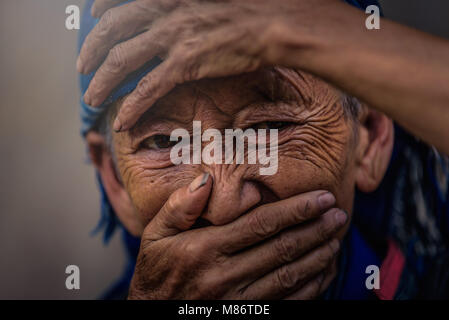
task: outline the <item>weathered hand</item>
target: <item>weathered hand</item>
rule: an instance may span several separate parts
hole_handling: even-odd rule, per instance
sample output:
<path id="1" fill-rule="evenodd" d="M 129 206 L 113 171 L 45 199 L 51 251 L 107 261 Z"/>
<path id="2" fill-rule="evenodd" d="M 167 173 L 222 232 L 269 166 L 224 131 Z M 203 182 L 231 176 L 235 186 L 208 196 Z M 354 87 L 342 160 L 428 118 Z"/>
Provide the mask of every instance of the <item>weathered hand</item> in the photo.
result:
<path id="1" fill-rule="evenodd" d="M 303 1 L 285 0 L 278 2 L 267 0 L 251 1 L 229 0 L 139 0 L 117 7 L 110 7 L 124 1 L 112 0 L 95 0 L 92 11 L 95 16 L 102 16 L 100 21 L 86 39 L 78 61 L 78 70 L 83 73 L 90 73 L 101 64 L 85 95 L 85 102 L 94 107 L 100 105 L 108 95 L 125 77 L 158 55 L 165 61 L 143 78 L 134 92 L 125 100 L 114 125 L 116 131 L 128 130 L 151 105 L 178 84 L 203 78 L 227 76 L 253 71 L 261 66 L 280 64 L 276 57 L 281 56 L 276 48 L 277 40 L 286 21 L 293 21 L 297 24 L 309 25 L 319 16 L 322 9 L 336 1 L 330 0 Z"/>
<path id="2" fill-rule="evenodd" d="M 160 211 L 147 226 L 142 237 L 141 247 L 129 293 L 129 299 L 280 299 L 285 298 L 303 299 L 314 298 L 326 288 L 335 273 L 329 270 L 339 250 L 339 241 L 332 238 L 345 223 L 347 215 L 338 209 L 330 209 L 335 203 L 335 199 L 330 193 L 323 191 L 309 192 L 274 203 L 262 205 L 226 225 L 220 226 L 211 226 L 189 230 L 204 210 L 213 184 L 212 179 L 206 174 L 195 179 L 189 187 L 181 188 L 172 195 Z"/>

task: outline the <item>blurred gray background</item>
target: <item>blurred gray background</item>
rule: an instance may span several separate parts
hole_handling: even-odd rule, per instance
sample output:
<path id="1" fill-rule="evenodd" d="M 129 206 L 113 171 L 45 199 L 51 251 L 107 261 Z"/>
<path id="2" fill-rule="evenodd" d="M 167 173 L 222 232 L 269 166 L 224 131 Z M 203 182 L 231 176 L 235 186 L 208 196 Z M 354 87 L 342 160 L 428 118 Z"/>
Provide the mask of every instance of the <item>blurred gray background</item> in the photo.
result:
<path id="1" fill-rule="evenodd" d="M 100 236 L 92 237 L 90 233 L 97 223 L 99 216 L 99 202 L 93 169 L 86 162 L 84 147 L 79 134 L 78 107 L 78 83 L 75 69 L 77 32 L 65 30 L 65 8 L 71 4 L 82 6 L 84 0 L 1 0 L 0 5 L 0 153 L 0 299 L 96 299 L 119 275 L 124 266 L 124 253 L 117 234 L 108 246 L 104 246 Z M 384 11 L 387 17 L 449 39 L 449 0 L 382 0 Z M 81 272 L 81 291 L 68 291 L 65 287 L 65 267 L 71 264 L 79 265 Z"/>

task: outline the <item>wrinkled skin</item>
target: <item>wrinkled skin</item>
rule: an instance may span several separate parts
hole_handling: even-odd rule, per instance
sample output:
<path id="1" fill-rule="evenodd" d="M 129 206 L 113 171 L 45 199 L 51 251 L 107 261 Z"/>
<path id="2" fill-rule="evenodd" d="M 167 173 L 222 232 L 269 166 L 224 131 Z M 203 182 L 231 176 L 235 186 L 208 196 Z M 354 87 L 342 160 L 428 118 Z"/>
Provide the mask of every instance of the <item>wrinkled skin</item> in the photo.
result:
<path id="1" fill-rule="evenodd" d="M 131 131 L 112 134 L 119 176 L 136 210 L 136 217 L 146 229 L 142 236 L 141 250 L 130 291 L 130 299 L 208 298 L 245 299 L 285 298 L 302 299 L 314 298 L 326 288 L 336 273 L 335 262 L 337 248 L 331 238 L 342 239 L 349 223 L 336 225 L 332 210 L 321 216 L 324 211 L 316 209 L 315 200 L 304 198 L 296 205 L 297 217 L 282 227 L 282 219 L 292 211 L 284 202 L 313 190 L 327 190 L 335 195 L 336 202 L 331 205 L 351 212 L 354 188 L 355 148 L 354 122 L 341 106 L 341 93 L 313 75 L 277 67 L 230 78 L 201 81 L 180 86 L 158 102 Z M 259 165 L 240 164 L 220 165 L 173 165 L 170 160 L 170 148 L 158 148 L 150 138 L 155 135 L 168 135 L 177 128 L 184 128 L 191 132 L 194 119 L 202 122 L 202 130 L 213 128 L 223 130 L 229 128 L 264 128 L 268 122 L 283 122 L 288 124 L 279 127 L 279 168 L 274 176 L 259 175 Z M 182 199 L 185 188 L 203 172 L 208 172 L 213 179 L 203 187 L 206 196 L 195 202 L 202 218 L 218 228 L 202 228 L 178 234 L 160 232 L 155 226 L 167 224 L 161 216 L 166 215 L 171 219 L 180 211 L 189 207 L 189 200 L 169 202 L 173 198 Z M 259 240 L 269 239 L 286 227 L 296 227 L 291 231 L 286 230 L 278 236 L 283 240 L 268 240 L 259 252 L 274 252 L 271 263 L 265 262 L 260 253 L 250 253 L 239 260 L 232 260 L 229 254 L 216 254 L 216 250 L 223 253 L 232 241 L 240 242 L 239 250 L 251 246 L 250 235 L 233 233 L 236 229 L 253 230 L 256 213 L 268 224 L 257 233 Z M 258 282 L 250 276 L 258 272 L 268 273 Z M 237 266 L 247 259 L 252 269 Z M 311 223 L 298 227 L 294 226 L 306 221 Z M 267 218 L 270 214 L 275 217 L 271 221 Z M 256 255 L 261 260 L 252 261 Z M 221 248 L 217 243 L 222 238 Z M 242 218 L 248 217 L 248 224 Z M 302 254 L 304 260 L 297 260 Z M 234 274 L 240 269 L 242 274 Z"/>
<path id="2" fill-rule="evenodd" d="M 214 179 L 214 187 L 205 218 L 215 225 L 222 225 L 234 220 L 239 209 L 247 207 L 248 197 L 255 198 L 257 193 L 266 201 L 273 201 L 311 190 L 328 190 L 336 195 L 338 207 L 350 212 L 352 207 L 354 184 L 351 168 L 351 149 L 354 144 L 351 124 L 341 105 L 339 92 L 323 82 L 309 75 L 285 69 L 278 72 L 264 71 L 236 77 L 202 82 L 181 86 L 158 103 L 138 126 L 128 133 L 114 134 L 119 173 L 145 225 L 150 221 L 174 191 L 188 184 L 203 171 L 210 172 Z M 169 135 L 175 128 L 185 128 L 191 132 L 193 120 L 201 120 L 203 129 L 247 128 L 268 121 L 284 121 L 294 123 L 279 132 L 279 166 L 277 174 L 270 176 L 259 176 L 259 165 L 171 165 L 169 150 L 139 150 L 139 145 L 144 139 L 154 135 Z M 243 186 L 249 182 L 249 186 L 241 192 Z M 296 85 L 301 91 L 294 90 Z"/>

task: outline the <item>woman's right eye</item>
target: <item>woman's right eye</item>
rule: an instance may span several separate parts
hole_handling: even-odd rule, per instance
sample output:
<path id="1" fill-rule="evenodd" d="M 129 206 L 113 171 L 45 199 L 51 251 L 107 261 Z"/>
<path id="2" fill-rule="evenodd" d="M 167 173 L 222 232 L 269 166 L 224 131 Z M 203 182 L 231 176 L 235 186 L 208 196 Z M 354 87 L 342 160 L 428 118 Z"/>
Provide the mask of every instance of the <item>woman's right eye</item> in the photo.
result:
<path id="1" fill-rule="evenodd" d="M 168 149 L 174 146 L 177 142 L 178 141 L 170 141 L 170 136 L 164 135 L 155 135 L 146 139 L 141 143 L 141 147 L 147 149 L 157 150 Z"/>

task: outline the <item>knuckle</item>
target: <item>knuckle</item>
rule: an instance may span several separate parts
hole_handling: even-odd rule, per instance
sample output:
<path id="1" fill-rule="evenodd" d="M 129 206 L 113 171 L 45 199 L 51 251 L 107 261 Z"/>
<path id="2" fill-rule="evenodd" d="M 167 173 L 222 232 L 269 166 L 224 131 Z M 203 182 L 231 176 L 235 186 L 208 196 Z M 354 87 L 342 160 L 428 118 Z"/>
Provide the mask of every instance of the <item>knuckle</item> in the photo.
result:
<path id="1" fill-rule="evenodd" d="M 295 201 L 291 207 L 291 211 L 295 221 L 299 223 L 308 220 L 312 215 L 312 209 L 311 200 L 307 199 L 300 198 Z"/>
<path id="2" fill-rule="evenodd" d="M 202 299 L 213 299 L 213 295 L 214 291 L 209 281 L 203 278 L 197 283 L 196 288 L 196 295 L 195 300 Z"/>
<path id="3" fill-rule="evenodd" d="M 170 2 L 169 0 L 169 5 L 171 5 L 171 9 L 180 8 L 187 8 L 191 6 L 195 2 L 191 0 L 171 0 Z"/>
<path id="4" fill-rule="evenodd" d="M 190 66 L 187 68 L 185 68 L 183 74 L 183 79 L 182 77 L 183 82 L 188 82 L 196 80 L 199 78 L 199 69 L 198 65 L 194 64 L 195 65 Z"/>
<path id="5" fill-rule="evenodd" d="M 286 30 L 281 23 L 274 22 L 269 25 L 261 35 L 260 38 L 261 43 L 271 43 L 278 40 L 277 39 L 284 34 L 285 34 Z M 265 57 L 267 61 L 274 62 L 273 64 L 276 64 L 276 61 L 279 61 L 279 57 L 282 53 L 277 46 L 266 46 L 265 53 Z"/>
<path id="6" fill-rule="evenodd" d="M 179 249 L 174 250 L 173 255 L 174 261 L 178 261 L 178 264 L 183 266 L 185 268 L 193 268 L 196 262 L 196 259 L 194 255 L 191 250 L 193 249 L 186 244 L 184 244 L 177 248 Z"/>
<path id="7" fill-rule="evenodd" d="M 178 213 L 178 209 L 175 203 L 174 205 L 172 201 L 167 201 L 167 202 L 164 206 L 161 213 L 161 219 L 159 220 L 163 226 L 167 226 L 171 224 L 173 222 L 179 222 L 177 221 Z"/>
<path id="8" fill-rule="evenodd" d="M 126 56 L 124 53 L 123 46 L 120 44 L 111 49 L 107 58 L 106 65 L 107 66 L 108 66 L 109 71 L 113 73 L 121 73 L 125 71 L 126 71 L 128 65 L 127 61 Z"/>
<path id="9" fill-rule="evenodd" d="M 312 207 L 310 199 L 306 199 L 308 200 L 299 201 L 297 209 L 299 213 L 300 212 L 303 217 L 307 219 L 308 218 L 312 215 Z"/>
<path id="10" fill-rule="evenodd" d="M 150 75 L 148 75 L 141 80 L 136 89 L 136 92 L 139 97 L 143 98 L 147 96 L 151 91 L 152 87 L 152 83 Z"/>
<path id="11" fill-rule="evenodd" d="M 180 211 L 182 201 L 178 191 L 176 191 L 171 195 L 165 204 L 165 209 L 167 213 L 173 213 L 178 211 L 179 209 Z"/>
<path id="12" fill-rule="evenodd" d="M 219 298 L 220 294 L 223 289 L 222 281 L 220 280 L 221 276 L 213 273 L 202 276 L 197 285 L 197 289 L 199 296 L 199 298 L 214 299 Z"/>
<path id="13" fill-rule="evenodd" d="M 211 237 L 216 235 L 205 233 L 203 229 L 201 233 L 195 238 L 197 238 L 196 243 L 197 241 L 197 251 L 198 256 L 203 257 L 201 258 L 207 257 L 216 262 L 218 262 L 221 257 L 219 253 L 215 250 L 216 245 L 214 239 Z"/>
<path id="14" fill-rule="evenodd" d="M 310 245 L 310 241 L 306 238 L 300 233 L 301 234 L 293 234 L 294 239 L 295 243 L 295 248 L 298 253 L 302 253 L 309 249 Z"/>
<path id="15" fill-rule="evenodd" d="M 292 289 L 296 286 L 297 282 L 289 267 L 285 265 L 276 270 L 275 275 L 276 273 L 276 278 L 277 284 L 280 290 L 283 291 L 288 291 Z"/>
<path id="16" fill-rule="evenodd" d="M 321 242 L 327 240 L 328 236 L 329 237 L 331 229 L 328 222 L 324 219 L 321 219 L 318 224 L 317 227 L 317 236 L 319 241 Z"/>
<path id="17" fill-rule="evenodd" d="M 283 234 L 281 235 L 275 239 L 274 244 L 275 252 L 276 254 L 284 263 L 293 261 L 295 257 L 295 252 L 297 251 L 297 247 L 296 242 L 293 238 L 287 235 Z"/>
<path id="18" fill-rule="evenodd" d="M 317 264 L 322 267 L 326 266 L 328 260 L 328 253 L 327 255 L 326 251 L 319 251 L 317 255 Z"/>
<path id="19" fill-rule="evenodd" d="M 181 260 L 180 260 L 182 263 L 186 263 L 186 265 L 191 267 L 197 265 L 200 263 L 204 255 L 205 250 L 205 246 L 203 245 L 201 241 L 185 241 L 178 255 Z"/>
<path id="20" fill-rule="evenodd" d="M 186 48 L 183 41 L 183 43 L 177 45 L 170 51 L 169 56 L 167 63 L 166 69 L 167 73 L 171 74 L 174 80 L 175 84 L 181 84 L 190 81 L 190 72 L 189 70 L 191 65 L 195 64 L 195 56 L 193 52 L 194 48 Z"/>
<path id="21" fill-rule="evenodd" d="M 166 11 L 171 10 L 179 6 L 186 1 L 182 0 L 168 0 L 166 1 L 159 1 L 159 5 L 162 10 Z"/>
<path id="22" fill-rule="evenodd" d="M 198 79 L 201 61 L 198 61 L 202 58 L 197 55 L 196 48 L 199 44 L 192 40 L 182 42 L 180 46 L 176 48 L 172 56 L 174 58 L 171 60 L 176 61 L 177 66 L 182 66 L 180 73 L 180 81 L 185 82 L 192 81 Z"/>
<path id="23" fill-rule="evenodd" d="M 113 34 L 113 29 L 115 21 L 115 13 L 114 9 L 108 9 L 103 15 L 100 20 L 98 24 L 98 35 L 103 36 L 108 36 Z"/>
<path id="24" fill-rule="evenodd" d="M 179 247 L 173 249 L 173 250 L 171 253 L 173 259 L 182 263 L 186 263 L 189 258 L 186 254 L 184 250 L 183 251 L 183 246 L 179 246 Z"/>
<path id="25" fill-rule="evenodd" d="M 184 67 L 179 78 L 179 84 L 180 84 L 191 81 L 192 77 L 191 68 Z"/>
<path id="26" fill-rule="evenodd" d="M 140 254 L 145 257 L 146 257 L 148 252 L 151 252 L 152 244 L 153 246 L 154 241 L 150 235 L 149 234 L 149 233 L 144 231 L 141 238 L 141 249 Z"/>
<path id="27" fill-rule="evenodd" d="M 250 231 L 258 237 L 258 238 L 263 239 L 267 237 L 276 233 L 278 229 L 277 223 L 269 220 L 267 213 L 263 210 L 259 210 L 253 213 L 249 218 L 248 226 Z"/>
<path id="28" fill-rule="evenodd" d="M 316 279 L 314 280 L 313 280 L 308 291 L 309 291 L 303 298 L 303 300 L 311 300 L 315 298 L 319 295 L 321 286 L 321 284 L 320 280 Z"/>
<path id="29" fill-rule="evenodd" d="M 317 264 L 323 268 L 327 266 L 330 262 L 333 256 L 333 251 L 330 245 L 328 243 L 325 248 L 323 250 L 319 250 L 317 253 Z"/>
<path id="30" fill-rule="evenodd" d="M 183 198 L 181 192 L 177 191 L 167 200 L 163 208 L 164 221 L 168 221 L 173 222 L 181 228 L 189 228 L 193 224 L 195 219 L 196 219 L 196 215 L 188 211 L 183 205 Z"/>

